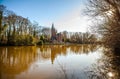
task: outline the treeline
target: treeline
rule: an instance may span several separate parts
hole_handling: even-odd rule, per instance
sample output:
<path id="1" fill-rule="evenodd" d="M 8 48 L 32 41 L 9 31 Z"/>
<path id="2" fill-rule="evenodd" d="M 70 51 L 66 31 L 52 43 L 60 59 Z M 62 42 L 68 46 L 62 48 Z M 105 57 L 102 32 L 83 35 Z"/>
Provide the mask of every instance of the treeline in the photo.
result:
<path id="1" fill-rule="evenodd" d="M 89 33 L 90 32 L 81 33 L 83 32 L 70 32 L 64 31 L 63 33 L 62 31 L 63 37 L 63 41 L 67 43 L 67 42 L 70 43 L 84 44 L 89 44 L 98 43 L 99 41 L 97 35 Z"/>
<path id="2" fill-rule="evenodd" d="M 36 45 L 47 44 L 52 44 L 51 37 L 51 28 L 45 27 L 40 26 L 37 22 L 33 22 L 33 23 L 27 18 L 25 18 L 14 13 L 13 11 L 7 10 L 5 6 L 4 5 L 0 5 L 0 45 L 29 45 L 34 45 L 38 44 Z M 72 43 L 87 44 L 96 43 L 94 42 L 98 41 L 96 36 L 95 34 L 91 34 L 87 32 L 86 33 L 76 32 L 69 32 L 63 31 L 65 32 L 61 32 L 62 36 L 62 38 L 60 39 L 62 39 L 60 43 L 62 42 L 63 43 Z"/>
<path id="3" fill-rule="evenodd" d="M 46 29 L 50 29 L 45 27 L 39 26 L 40 25 L 36 22 L 33 22 L 33 23 L 27 18 L 25 18 L 21 16 L 17 15 L 13 12 L 9 10 L 8 11 L 4 5 L 0 5 L 0 45 L 31 45 L 40 44 L 44 42 L 46 41 L 44 40 L 46 40 L 44 36 L 43 37 L 44 32 L 47 33 L 45 32 L 49 30 Z"/>
<path id="4" fill-rule="evenodd" d="M 39 40 L 37 38 L 40 32 L 41 27 L 39 26 L 37 22 L 32 23 L 28 18 L 25 18 L 21 16 L 17 15 L 13 12 L 9 10 L 8 11 L 4 5 L 0 5 L 0 45 L 7 45 L 5 44 L 10 45 L 32 45 L 36 44 Z"/>

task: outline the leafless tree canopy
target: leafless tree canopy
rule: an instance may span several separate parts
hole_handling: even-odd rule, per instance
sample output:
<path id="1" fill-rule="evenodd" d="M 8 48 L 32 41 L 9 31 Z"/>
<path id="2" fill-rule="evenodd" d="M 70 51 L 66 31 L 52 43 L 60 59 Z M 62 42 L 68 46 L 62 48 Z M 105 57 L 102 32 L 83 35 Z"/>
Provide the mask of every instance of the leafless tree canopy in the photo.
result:
<path id="1" fill-rule="evenodd" d="M 100 22 L 96 22 L 94 23 L 98 23 L 93 26 L 96 28 L 97 28 L 97 32 L 102 34 L 103 36 L 103 42 L 107 44 L 106 45 L 115 49 L 115 50 L 119 48 L 120 46 L 120 0 L 88 0 L 89 4 L 88 2 L 87 10 L 87 14 L 97 19 L 97 21 L 98 21 Z M 95 19 L 94 21 L 96 21 Z"/>

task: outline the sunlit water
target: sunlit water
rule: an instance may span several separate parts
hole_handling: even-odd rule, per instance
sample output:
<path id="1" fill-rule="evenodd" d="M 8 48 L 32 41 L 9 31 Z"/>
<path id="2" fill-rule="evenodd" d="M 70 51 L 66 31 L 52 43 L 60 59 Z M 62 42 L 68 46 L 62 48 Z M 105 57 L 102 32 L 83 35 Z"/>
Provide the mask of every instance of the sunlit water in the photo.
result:
<path id="1" fill-rule="evenodd" d="M 119 65 L 120 67 L 120 63 L 116 60 L 120 60 L 120 56 L 118 55 L 114 55 L 110 52 L 103 52 L 103 50 L 107 50 L 102 47 L 97 45 L 44 45 L 42 46 L 20 46 L 4 47 L 0 47 L 0 79 L 119 79 L 120 74 L 119 69 L 120 71 Z"/>

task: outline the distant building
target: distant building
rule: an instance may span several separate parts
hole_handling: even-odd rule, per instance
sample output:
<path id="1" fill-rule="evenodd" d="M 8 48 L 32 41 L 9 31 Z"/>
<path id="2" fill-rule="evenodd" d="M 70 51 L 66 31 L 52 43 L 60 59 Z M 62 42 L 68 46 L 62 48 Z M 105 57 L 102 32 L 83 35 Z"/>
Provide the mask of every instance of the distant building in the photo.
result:
<path id="1" fill-rule="evenodd" d="M 62 42 L 62 34 L 61 33 L 57 33 L 57 31 L 54 26 L 54 24 L 52 24 L 51 33 L 51 41 L 54 43 L 58 42 Z"/>
<path id="2" fill-rule="evenodd" d="M 62 34 L 61 33 L 57 33 L 57 34 L 56 38 L 57 36 L 57 40 L 58 42 L 62 42 Z"/>
<path id="3" fill-rule="evenodd" d="M 56 36 L 57 30 L 54 28 L 54 24 L 52 24 L 51 33 L 51 40 L 53 40 L 51 41 L 56 40 Z"/>

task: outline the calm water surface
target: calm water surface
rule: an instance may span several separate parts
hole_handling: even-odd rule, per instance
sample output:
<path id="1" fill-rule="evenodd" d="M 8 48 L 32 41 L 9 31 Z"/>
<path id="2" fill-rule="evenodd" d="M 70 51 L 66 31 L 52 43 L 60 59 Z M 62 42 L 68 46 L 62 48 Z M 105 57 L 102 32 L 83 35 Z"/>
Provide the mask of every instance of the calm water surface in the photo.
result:
<path id="1" fill-rule="evenodd" d="M 96 45 L 44 45 L 42 46 L 18 46 L 4 47 L 0 47 L 0 79 L 120 79 L 120 57 L 119 53 L 114 53 L 110 52 L 106 49 L 100 46 Z"/>

